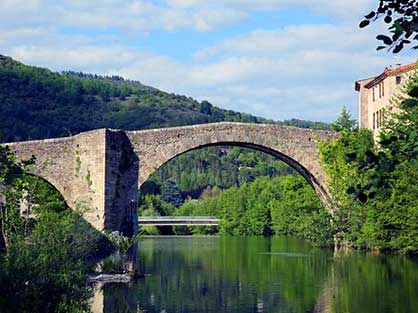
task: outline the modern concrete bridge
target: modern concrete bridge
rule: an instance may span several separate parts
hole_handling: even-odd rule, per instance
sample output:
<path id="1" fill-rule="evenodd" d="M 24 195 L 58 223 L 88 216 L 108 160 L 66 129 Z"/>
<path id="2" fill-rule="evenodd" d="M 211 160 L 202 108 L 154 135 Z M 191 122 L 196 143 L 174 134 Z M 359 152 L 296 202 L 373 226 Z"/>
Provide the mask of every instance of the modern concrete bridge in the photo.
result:
<path id="1" fill-rule="evenodd" d="M 220 220 L 218 218 L 211 216 L 140 216 L 138 219 L 139 226 L 204 226 L 219 225 Z"/>
<path id="2" fill-rule="evenodd" d="M 30 159 L 33 154 L 36 158 L 36 163 L 30 170 L 35 175 L 42 177 L 53 185 L 63 196 L 70 207 L 82 207 L 87 209 L 84 214 L 85 219 L 95 228 L 100 231 L 107 230 L 113 231 L 117 230 L 129 235 L 137 232 L 138 222 L 137 212 L 138 200 L 138 188 L 151 174 L 168 161 L 185 152 L 199 148 L 217 145 L 237 146 L 251 148 L 268 153 L 287 163 L 299 172 L 312 186 L 323 202 L 328 197 L 325 185 L 326 176 L 320 163 L 317 148 L 318 142 L 335 138 L 336 134 L 329 131 L 306 129 L 267 124 L 254 124 L 223 122 L 219 123 L 136 131 L 128 131 L 108 129 L 102 129 L 85 132 L 71 137 L 12 143 L 7 144 L 20 160 Z"/>

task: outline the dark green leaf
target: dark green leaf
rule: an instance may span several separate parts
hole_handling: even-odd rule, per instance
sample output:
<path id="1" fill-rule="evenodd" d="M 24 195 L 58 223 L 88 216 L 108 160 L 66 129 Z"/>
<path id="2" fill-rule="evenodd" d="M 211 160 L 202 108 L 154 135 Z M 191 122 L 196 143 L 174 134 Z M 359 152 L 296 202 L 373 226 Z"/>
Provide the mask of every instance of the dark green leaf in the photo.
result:
<path id="1" fill-rule="evenodd" d="M 392 39 L 387 36 L 383 35 L 379 35 L 375 38 L 378 40 L 380 40 L 384 42 L 384 44 L 389 45 L 393 44 L 392 43 Z"/>
<path id="2" fill-rule="evenodd" d="M 363 20 L 359 25 L 360 28 L 363 28 L 369 25 L 370 23 L 370 21 L 368 20 Z"/>
<path id="3" fill-rule="evenodd" d="M 390 23 L 392 22 L 392 18 L 390 16 L 386 16 L 384 19 L 385 23 L 389 24 Z"/>
<path id="4" fill-rule="evenodd" d="M 415 168 L 418 168 L 418 160 L 415 158 L 414 158 L 410 160 L 410 165 Z"/>
<path id="5" fill-rule="evenodd" d="M 382 146 L 386 146 L 391 144 L 392 143 L 397 141 L 399 139 L 395 136 L 386 136 L 382 134 L 382 136 L 379 142 Z"/>
<path id="6" fill-rule="evenodd" d="M 403 48 L 403 44 L 402 42 L 400 43 L 394 48 L 393 53 L 395 53 L 395 54 L 400 52 Z"/>
<path id="7" fill-rule="evenodd" d="M 376 13 L 373 11 L 372 11 L 364 17 L 367 19 L 371 19 L 376 16 Z"/>

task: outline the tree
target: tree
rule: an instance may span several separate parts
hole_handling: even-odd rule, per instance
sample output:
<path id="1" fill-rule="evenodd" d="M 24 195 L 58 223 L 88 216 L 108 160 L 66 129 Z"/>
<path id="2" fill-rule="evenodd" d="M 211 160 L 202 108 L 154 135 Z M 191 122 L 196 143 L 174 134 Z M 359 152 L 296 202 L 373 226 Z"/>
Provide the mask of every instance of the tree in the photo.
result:
<path id="1" fill-rule="evenodd" d="M 344 130 L 349 131 L 355 130 L 357 127 L 357 121 L 351 118 L 351 113 L 347 110 L 345 106 L 343 106 L 342 111 L 337 119 L 332 125 L 333 130 L 340 132 Z"/>
<path id="2" fill-rule="evenodd" d="M 2 145 L 0 145 L 0 184 L 1 188 L 0 199 L 0 242 L 4 244 L 7 248 L 11 243 L 14 234 L 18 234 L 26 231 L 28 226 L 28 218 L 22 219 L 18 210 L 20 206 L 20 201 L 23 197 L 24 191 L 28 185 L 24 178 L 24 171 L 25 167 L 33 162 L 33 159 L 26 162 L 19 163 L 9 148 Z"/>
<path id="3" fill-rule="evenodd" d="M 333 218 L 333 224 L 336 233 L 335 242 L 338 245 L 344 245 L 359 248 L 364 248 L 362 225 L 364 225 L 367 213 L 365 206 L 359 199 L 363 200 L 368 197 L 363 191 L 354 189 L 358 185 L 364 185 L 370 182 L 367 169 L 361 169 L 362 164 L 367 164 L 369 152 L 374 151 L 374 142 L 372 132 L 363 128 L 356 132 L 350 131 L 343 131 L 339 137 L 329 142 L 320 142 L 320 154 L 323 167 L 328 176 L 328 189 L 331 196 L 329 206 L 336 209 Z"/>
<path id="4" fill-rule="evenodd" d="M 162 185 L 161 190 L 161 200 L 170 204 L 174 206 L 175 207 L 179 207 L 183 202 L 183 198 L 181 192 L 181 191 L 175 182 L 171 180 L 169 180 Z"/>
<path id="5" fill-rule="evenodd" d="M 418 0 L 379 0 L 378 8 L 366 15 L 364 20 L 359 24 L 360 28 L 363 28 L 369 25 L 370 23 L 382 18 L 388 26 L 388 35 L 379 34 L 376 38 L 384 44 L 376 48 L 378 50 L 386 48 L 394 53 L 398 53 L 407 45 L 413 45 L 412 49 L 418 49 Z"/>
<path id="6" fill-rule="evenodd" d="M 143 183 L 140 189 L 140 195 L 145 195 L 152 194 L 157 195 L 155 194 L 160 194 L 160 185 L 156 182 L 152 180 L 147 180 L 147 181 Z"/>
<path id="7" fill-rule="evenodd" d="M 24 238 L 16 238 L 8 248 L 7 252 L 0 260 L 0 311 L 5 313 L 20 312 L 24 313 L 57 312 L 88 312 L 88 301 L 91 296 L 91 290 L 87 278 L 87 267 L 83 259 L 88 251 L 92 246 L 85 228 L 90 226 L 84 225 L 81 229 L 82 216 L 69 212 L 57 212 L 45 211 L 34 226 L 29 235 Z"/>
<path id="8" fill-rule="evenodd" d="M 206 114 L 211 115 L 212 111 L 212 107 L 213 107 L 211 103 L 205 100 L 200 103 L 200 112 Z"/>
<path id="9" fill-rule="evenodd" d="M 138 211 L 139 215 L 144 216 L 151 216 L 155 215 L 162 216 L 167 216 L 171 215 L 174 208 L 172 204 L 167 202 L 163 201 L 159 195 L 149 194 L 141 198 L 140 203 L 140 205 Z"/>

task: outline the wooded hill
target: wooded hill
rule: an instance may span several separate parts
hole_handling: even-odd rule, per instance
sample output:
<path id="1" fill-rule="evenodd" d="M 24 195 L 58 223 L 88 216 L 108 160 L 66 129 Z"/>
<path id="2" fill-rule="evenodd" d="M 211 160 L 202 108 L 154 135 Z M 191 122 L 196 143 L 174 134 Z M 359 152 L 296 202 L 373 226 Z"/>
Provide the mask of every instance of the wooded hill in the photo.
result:
<path id="1" fill-rule="evenodd" d="M 248 114 L 221 109 L 206 101 L 201 102 L 186 96 L 172 94 L 144 85 L 139 82 L 126 80 L 118 76 L 103 76 L 72 72 L 56 73 L 44 68 L 25 65 L 8 57 L 0 55 L 0 134 L 1 142 L 8 142 L 24 140 L 49 138 L 73 135 L 80 132 L 103 127 L 131 130 L 171 126 L 177 126 L 224 121 L 229 121 L 259 123 L 275 123 L 310 128 L 330 128 L 326 123 L 295 120 L 276 122 Z"/>

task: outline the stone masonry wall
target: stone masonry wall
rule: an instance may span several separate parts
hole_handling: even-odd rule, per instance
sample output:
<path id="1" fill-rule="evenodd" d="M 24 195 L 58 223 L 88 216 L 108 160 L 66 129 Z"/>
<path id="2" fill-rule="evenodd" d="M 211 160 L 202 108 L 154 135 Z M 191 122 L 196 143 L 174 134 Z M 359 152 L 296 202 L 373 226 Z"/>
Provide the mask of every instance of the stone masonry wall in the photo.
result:
<path id="1" fill-rule="evenodd" d="M 17 143 L 7 144 L 20 160 L 25 160 L 30 159 L 32 155 L 36 157 L 36 161 L 34 166 L 29 170 L 33 174 L 42 177 L 52 184 L 63 196 L 68 205 L 73 208 L 79 208 L 83 210 L 85 219 L 98 230 L 104 230 L 104 194 L 105 154 L 105 130 L 96 130 L 94 131 L 82 133 L 72 137 L 22 142 Z"/>

